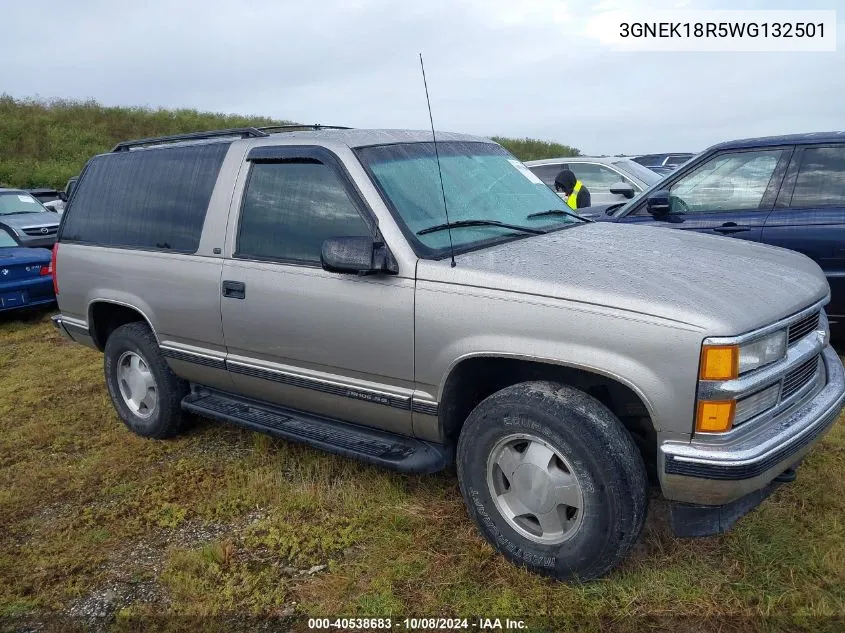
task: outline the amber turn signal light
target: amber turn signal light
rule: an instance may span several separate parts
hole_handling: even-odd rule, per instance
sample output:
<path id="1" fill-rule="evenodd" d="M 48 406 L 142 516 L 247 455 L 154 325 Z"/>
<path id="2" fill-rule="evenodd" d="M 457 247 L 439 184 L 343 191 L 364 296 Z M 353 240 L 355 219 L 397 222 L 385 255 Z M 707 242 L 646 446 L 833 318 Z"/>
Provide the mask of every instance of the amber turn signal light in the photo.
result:
<path id="1" fill-rule="evenodd" d="M 705 432 L 725 432 L 731 429 L 734 418 L 736 401 L 702 401 L 698 403 L 696 419 L 696 431 Z"/>
<path id="2" fill-rule="evenodd" d="M 739 348 L 737 345 L 719 346 L 705 346 L 702 349 L 699 378 L 703 380 L 728 380 L 738 378 L 739 360 Z"/>

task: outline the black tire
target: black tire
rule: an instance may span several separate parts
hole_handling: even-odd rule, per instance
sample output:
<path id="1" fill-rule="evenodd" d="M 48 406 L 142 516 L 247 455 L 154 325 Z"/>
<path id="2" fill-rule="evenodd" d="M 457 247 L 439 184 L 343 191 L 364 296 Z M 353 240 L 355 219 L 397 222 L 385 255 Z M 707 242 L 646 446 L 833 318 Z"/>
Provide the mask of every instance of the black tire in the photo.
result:
<path id="1" fill-rule="evenodd" d="M 596 399 L 577 389 L 550 382 L 527 382 L 508 387 L 488 397 L 473 410 L 462 429 L 457 448 L 457 469 L 460 486 L 470 515 L 488 542 L 509 560 L 536 573 L 562 580 L 586 581 L 604 576 L 627 556 L 641 534 L 647 511 L 647 475 L 641 456 L 630 434 L 613 414 Z M 581 489 L 583 513 L 568 539 L 558 544 L 538 543 L 517 532 L 499 510 L 488 483 L 488 460 L 497 445 L 515 435 L 532 435 L 559 453 L 567 462 Z"/>
<path id="2" fill-rule="evenodd" d="M 181 408 L 181 400 L 189 391 L 188 383 L 175 375 L 165 361 L 157 342 L 149 327 L 144 322 L 134 322 L 120 326 L 113 331 L 107 340 L 104 351 L 104 374 L 110 397 L 120 417 L 129 428 L 137 434 L 148 438 L 163 439 L 175 436 L 184 428 L 185 415 Z M 117 372 L 118 361 L 127 351 L 139 355 L 153 376 L 157 393 L 157 402 L 150 409 L 147 417 L 142 417 L 131 410 L 121 394 Z"/>

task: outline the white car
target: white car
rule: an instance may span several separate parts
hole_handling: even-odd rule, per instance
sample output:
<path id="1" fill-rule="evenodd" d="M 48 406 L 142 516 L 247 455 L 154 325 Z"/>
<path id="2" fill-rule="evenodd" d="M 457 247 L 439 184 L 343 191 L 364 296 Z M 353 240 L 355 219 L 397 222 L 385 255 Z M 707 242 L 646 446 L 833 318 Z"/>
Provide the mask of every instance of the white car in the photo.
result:
<path id="1" fill-rule="evenodd" d="M 61 215 L 65 209 L 67 198 L 65 192 L 47 188 L 27 189 L 29 194 L 35 198 L 47 209 Z"/>
<path id="2" fill-rule="evenodd" d="M 589 191 L 591 196 L 591 205 L 601 205 L 625 202 L 661 179 L 662 176 L 627 158 L 621 157 L 589 157 L 579 156 L 538 160 L 525 162 L 526 166 L 547 185 L 554 189 L 554 179 L 564 169 L 570 169 Z"/>

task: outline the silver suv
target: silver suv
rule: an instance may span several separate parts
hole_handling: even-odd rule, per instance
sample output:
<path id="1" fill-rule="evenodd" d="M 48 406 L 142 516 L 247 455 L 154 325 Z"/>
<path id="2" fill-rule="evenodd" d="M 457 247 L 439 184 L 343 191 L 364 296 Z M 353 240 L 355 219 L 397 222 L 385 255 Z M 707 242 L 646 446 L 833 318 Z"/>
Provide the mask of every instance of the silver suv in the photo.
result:
<path id="1" fill-rule="evenodd" d="M 513 562 L 554 578 L 586 580 L 604 575 L 626 557 L 643 528 L 650 482 L 671 502 L 671 520 L 677 534 L 689 536 L 721 532 L 792 475 L 794 466 L 834 422 L 845 399 L 843 365 L 828 343 L 826 278 L 812 260 L 784 249 L 704 235 L 584 221 L 521 163 L 489 139 L 439 133 L 436 153 L 429 132 L 319 129 L 274 133 L 250 128 L 124 143 L 88 162 L 64 215 L 53 262 L 61 312 L 54 323 L 68 337 L 104 352 L 105 379 L 115 408 L 130 430 L 147 437 L 167 438 L 181 431 L 194 413 L 406 472 L 432 473 L 454 464 L 469 514 L 488 542 Z"/>

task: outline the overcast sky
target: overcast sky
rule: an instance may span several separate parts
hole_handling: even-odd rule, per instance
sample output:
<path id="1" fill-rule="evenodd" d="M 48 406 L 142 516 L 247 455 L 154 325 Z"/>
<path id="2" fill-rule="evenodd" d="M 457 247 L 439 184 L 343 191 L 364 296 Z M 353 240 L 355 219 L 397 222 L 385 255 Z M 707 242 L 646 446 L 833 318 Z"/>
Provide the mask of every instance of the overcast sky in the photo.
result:
<path id="1" fill-rule="evenodd" d="M 428 122 L 417 54 L 423 52 L 437 129 L 489 135 L 526 136 L 561 141 L 589 153 L 634 153 L 700 150 L 715 142 L 748 136 L 843 129 L 845 94 L 845 0 L 816 3 L 736 0 L 732 2 L 631 0 L 625 2 L 548 0 L 328 0 L 260 2 L 252 0 L 144 0 L 140 1 L 76 0 L 71 5 L 57 0 L 2 0 L 0 40 L 0 91 L 19 97 L 92 98 L 104 104 L 184 107 L 359 127 L 426 128 Z M 636 11 L 636 6 L 733 9 L 786 8 L 838 9 L 838 52 L 772 53 L 698 53 L 616 52 L 589 33 L 590 19 L 620 6 Z"/>

